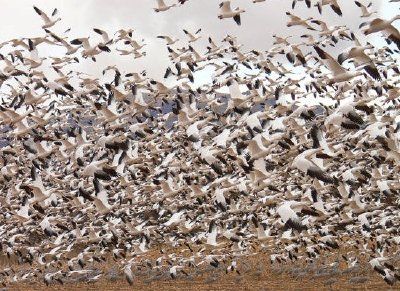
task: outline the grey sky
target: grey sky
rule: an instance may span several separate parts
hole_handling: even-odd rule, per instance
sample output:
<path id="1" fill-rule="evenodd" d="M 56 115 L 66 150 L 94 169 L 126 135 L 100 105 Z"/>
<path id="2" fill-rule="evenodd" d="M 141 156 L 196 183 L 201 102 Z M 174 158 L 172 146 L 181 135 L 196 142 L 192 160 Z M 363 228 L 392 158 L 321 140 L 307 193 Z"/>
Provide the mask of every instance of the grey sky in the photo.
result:
<path id="1" fill-rule="evenodd" d="M 10 1 L 0 0 L 1 7 L 0 14 L 2 27 L 0 37 L 0 41 L 18 37 L 32 37 L 45 34 L 41 28 L 42 21 L 32 8 L 34 4 L 49 14 L 56 6 L 59 10 L 59 15 L 63 20 L 51 29 L 60 34 L 69 27 L 72 29 L 68 36 L 72 38 L 92 35 L 90 39 L 101 40 L 91 29 L 95 27 L 103 29 L 111 34 L 119 28 L 135 28 L 134 37 L 138 40 L 145 38 L 147 57 L 143 59 L 135 60 L 130 56 L 123 56 L 119 57 L 103 54 L 98 58 L 98 62 L 94 65 L 90 59 L 81 65 L 90 73 L 95 73 L 108 64 L 116 63 L 121 69 L 126 71 L 139 70 L 145 68 L 153 75 L 160 77 L 163 71 L 159 70 L 160 65 L 164 68 L 167 63 L 167 53 L 165 43 L 155 36 L 162 34 L 172 35 L 182 40 L 186 40 L 182 27 L 192 31 L 202 28 L 203 34 L 203 41 L 195 44 L 195 48 L 201 52 L 205 52 L 205 41 L 210 34 L 217 42 L 228 33 L 237 36 L 246 48 L 265 50 L 271 46 L 273 34 L 283 35 L 304 33 L 304 30 L 295 28 L 287 29 L 285 11 L 291 11 L 291 0 L 269 0 L 261 3 L 253 4 L 251 0 L 232 0 L 232 6 L 247 9 L 242 18 L 242 26 L 237 26 L 232 19 L 219 20 L 217 17 L 219 0 L 190 0 L 184 6 L 171 9 L 165 12 L 155 13 L 152 8 L 156 6 L 156 0 L 83 0 L 54 1 L 48 0 L 33 0 Z M 314 6 L 312 10 L 305 9 L 305 5 L 302 1 L 298 3 L 294 14 L 306 17 L 310 16 L 321 18 L 331 25 L 346 24 L 352 29 L 356 28 L 361 21 L 359 8 L 351 0 L 339 0 L 345 16 L 340 17 L 333 13 L 329 7 L 325 6 L 321 17 Z M 388 4 L 388 0 L 373 0 L 373 8 L 377 10 L 385 17 L 391 17 L 399 11 L 397 5 Z M 168 4 L 177 2 L 177 0 L 165 0 Z M 360 1 L 366 3 L 371 1 Z"/>

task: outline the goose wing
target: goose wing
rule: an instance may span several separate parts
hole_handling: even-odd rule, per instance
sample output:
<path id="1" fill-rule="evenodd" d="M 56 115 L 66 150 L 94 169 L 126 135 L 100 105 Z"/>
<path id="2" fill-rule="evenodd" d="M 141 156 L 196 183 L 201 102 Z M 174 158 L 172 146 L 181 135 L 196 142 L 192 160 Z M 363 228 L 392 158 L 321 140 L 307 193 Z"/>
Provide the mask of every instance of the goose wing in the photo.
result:
<path id="1" fill-rule="evenodd" d="M 316 51 L 318 55 L 323 62 L 329 69 L 334 75 L 339 75 L 347 72 L 333 57 L 317 46 L 313 46 Z"/>
<path id="2" fill-rule="evenodd" d="M 50 18 L 41 10 L 35 6 L 33 6 L 34 9 L 37 14 L 42 18 L 45 23 L 51 22 Z"/>

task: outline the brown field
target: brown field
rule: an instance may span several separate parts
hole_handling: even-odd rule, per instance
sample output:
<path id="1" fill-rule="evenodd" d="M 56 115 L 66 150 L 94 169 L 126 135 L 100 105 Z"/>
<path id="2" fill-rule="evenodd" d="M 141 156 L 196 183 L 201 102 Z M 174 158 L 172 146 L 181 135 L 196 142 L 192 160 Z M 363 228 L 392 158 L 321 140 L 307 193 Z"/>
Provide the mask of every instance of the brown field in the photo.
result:
<path id="1" fill-rule="evenodd" d="M 63 286 L 56 282 L 48 287 L 41 281 L 7 284 L 6 290 L 111 290 L 400 290 L 399 283 L 392 287 L 388 285 L 368 266 L 364 262 L 360 268 L 348 269 L 341 263 L 338 268 L 319 265 L 303 265 L 299 263 L 284 264 L 271 266 L 268 256 L 260 254 L 256 258 L 238 259 L 238 266 L 239 274 L 233 272 L 226 275 L 225 267 L 215 268 L 208 266 L 195 273 L 189 272 L 188 276 L 180 273 L 176 279 L 170 278 L 167 267 L 161 272 L 155 271 L 150 274 L 143 271 L 137 270 L 132 287 L 127 283 L 121 270 L 112 266 L 96 266 L 97 269 L 103 269 L 103 275 L 99 281 L 92 283 L 87 283 L 85 279 L 81 278 L 74 281 L 65 281 Z M 112 277 L 109 270 L 114 268 Z M 4 259 L 1 265 L 5 265 Z"/>

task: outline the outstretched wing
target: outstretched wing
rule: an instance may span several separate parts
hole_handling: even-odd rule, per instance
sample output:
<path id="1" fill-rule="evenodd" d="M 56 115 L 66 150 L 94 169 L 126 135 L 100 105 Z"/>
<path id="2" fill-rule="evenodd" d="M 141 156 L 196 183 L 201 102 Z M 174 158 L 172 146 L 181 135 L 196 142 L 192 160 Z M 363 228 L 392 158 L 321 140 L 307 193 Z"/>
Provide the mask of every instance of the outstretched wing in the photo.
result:
<path id="1" fill-rule="evenodd" d="M 321 59 L 324 63 L 334 75 L 337 75 L 342 74 L 347 72 L 334 58 L 317 46 L 314 46 L 314 48 Z"/>
<path id="2" fill-rule="evenodd" d="M 222 13 L 227 13 L 231 12 L 230 1 L 225 1 L 219 4 L 221 5 L 219 6 L 221 10 Z"/>
<path id="3" fill-rule="evenodd" d="M 42 21 L 49 22 L 50 22 L 50 19 L 45 13 L 35 6 L 33 6 L 34 9 L 39 16 L 42 16 L 40 17 L 44 20 Z"/>

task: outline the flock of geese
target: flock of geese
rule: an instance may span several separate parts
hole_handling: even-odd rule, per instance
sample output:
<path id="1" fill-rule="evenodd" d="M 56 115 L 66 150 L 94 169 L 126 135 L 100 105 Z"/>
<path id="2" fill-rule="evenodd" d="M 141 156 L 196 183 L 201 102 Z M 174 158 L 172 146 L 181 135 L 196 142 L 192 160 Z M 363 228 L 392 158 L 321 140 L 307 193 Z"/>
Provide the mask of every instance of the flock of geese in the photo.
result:
<path id="1" fill-rule="evenodd" d="M 122 72 L 114 64 L 103 69 L 102 76 L 95 77 L 73 69 L 84 57 L 96 61 L 97 55 L 115 53 L 134 58 L 145 57 L 145 40 L 135 39 L 134 29 L 122 29 L 112 33 L 95 28 L 92 35 L 71 40 L 68 30 L 61 34 L 53 32 L 61 19 L 56 8 L 50 15 L 35 6 L 34 11 L 43 19 L 42 36 L 14 39 L 0 43 L 0 140 L 0 249 L 8 264 L 0 273 L 0 280 L 4 286 L 14 282 L 29 282 L 39 277 L 47 284 L 63 283 L 73 276 L 85 274 L 90 282 L 100 280 L 104 274 L 98 269 L 104 262 L 117 266 L 130 284 L 134 284 L 138 270 L 146 269 L 176 277 L 187 276 L 201 266 L 240 272 L 239 259 L 262 253 L 270 254 L 271 264 L 312 263 L 330 254 L 350 267 L 366 261 L 390 286 L 400 279 L 400 176 L 399 61 L 400 35 L 394 24 L 400 16 L 391 19 L 371 18 L 375 13 L 369 3 L 361 0 L 355 1 L 361 12 L 360 30 L 352 31 L 345 26 L 332 26 L 320 19 L 295 16 L 297 1 L 321 11 L 329 5 L 339 18 L 344 12 L 338 0 L 294 0 L 287 13 L 287 27 L 304 27 L 304 35 L 274 36 L 274 45 L 266 51 L 246 50 L 235 36 L 228 35 L 219 42 L 199 29 L 195 32 L 184 30 L 182 37 L 164 35 L 154 39 L 167 47 L 170 61 L 163 80 L 154 80 L 145 72 Z M 222 1 L 218 18 L 232 18 L 239 24 L 243 9 L 232 9 L 230 1 Z M 212 82 L 195 87 L 197 75 L 212 70 Z M 188 2 L 181 0 L 171 5 L 158 0 L 157 13 Z M 64 51 L 62 56 L 40 55 L 44 46 Z M 207 48 L 199 48 L 199 38 L 207 39 Z M 151 259 L 145 254 L 155 249 L 159 256 Z M 367 43 L 365 35 L 374 35 Z"/>

